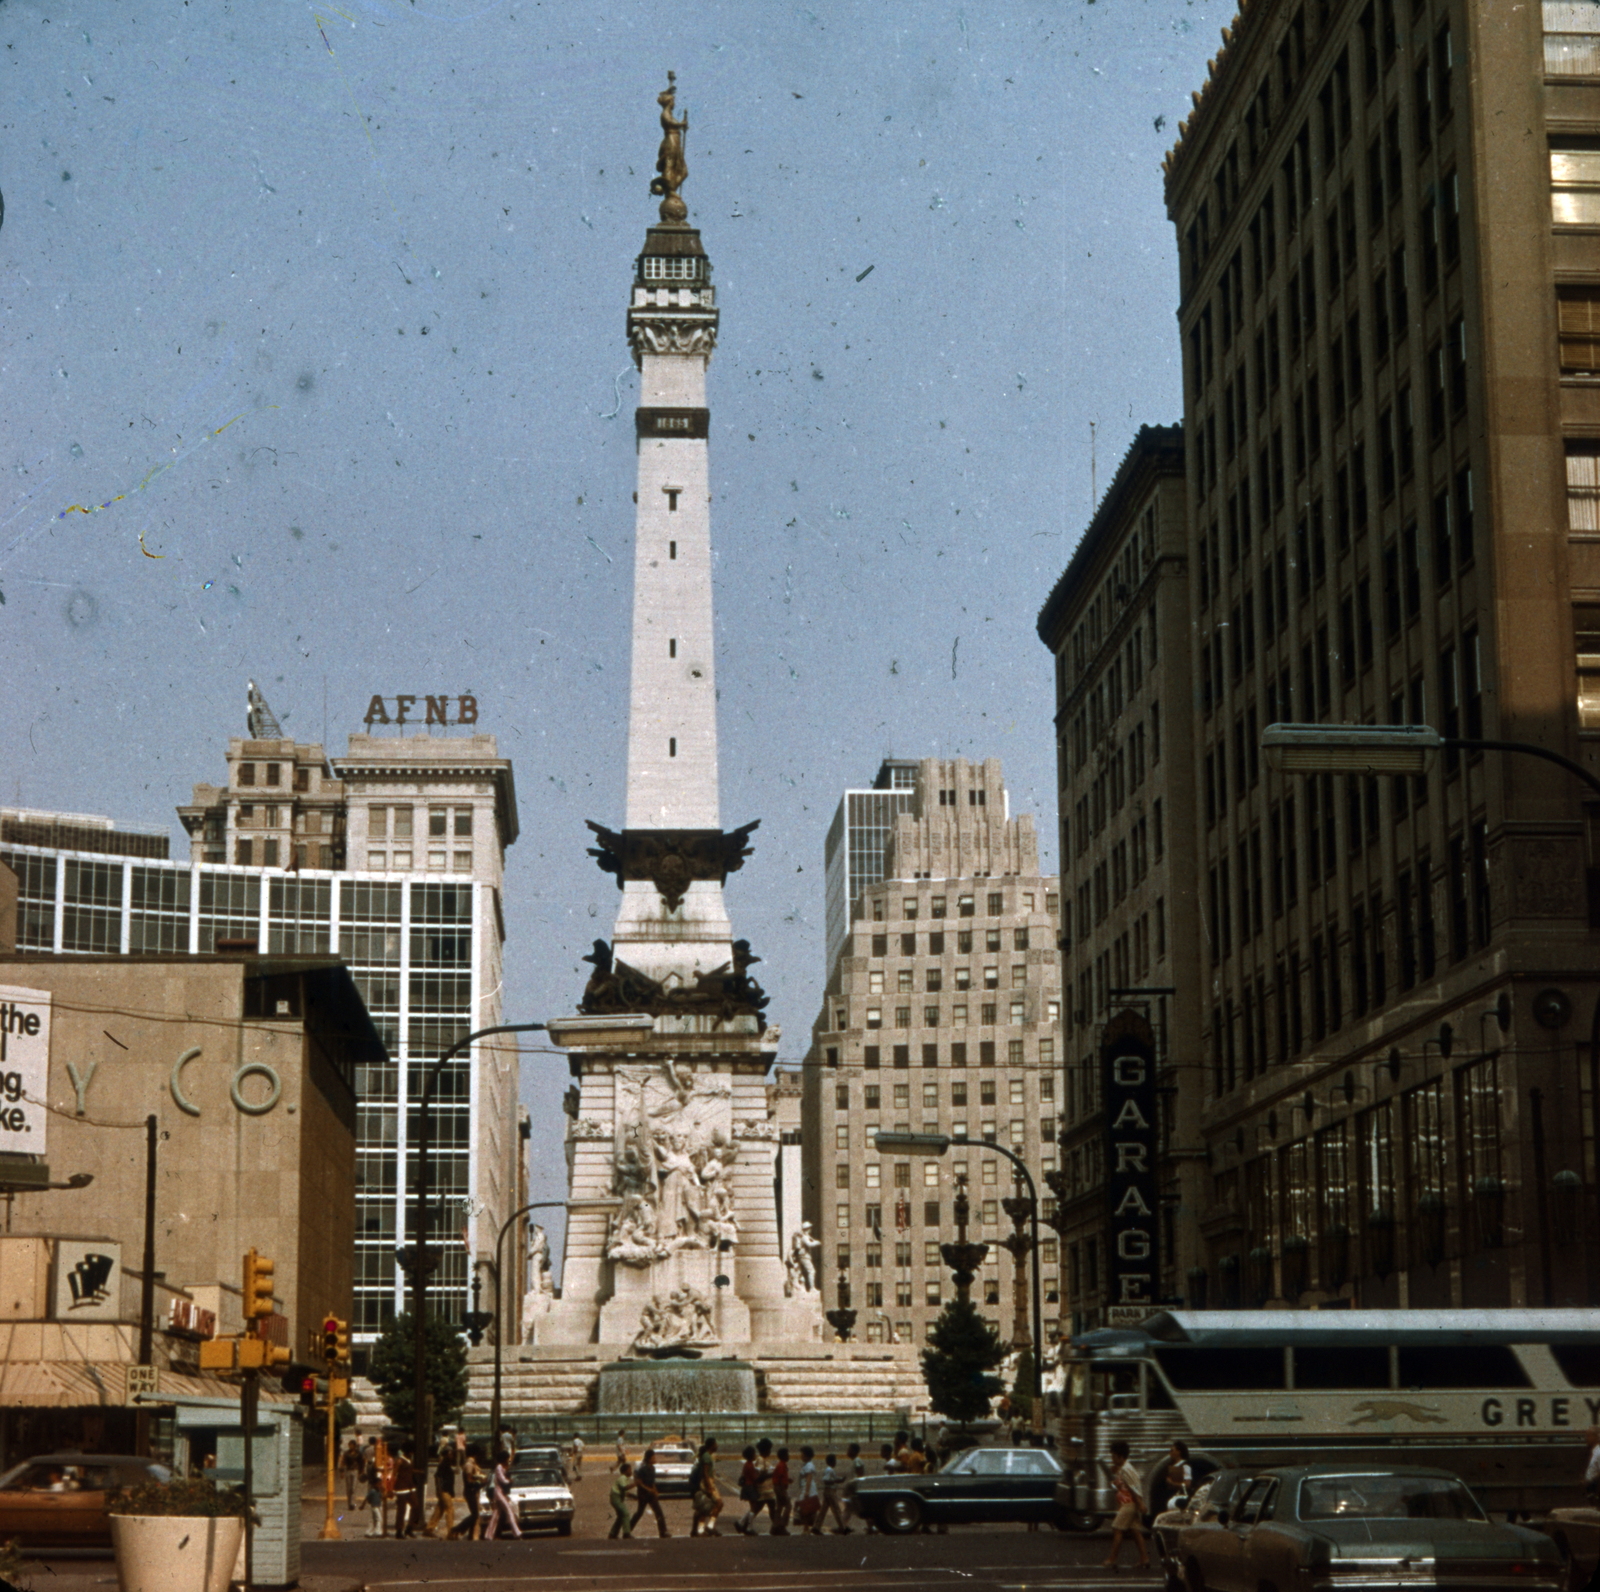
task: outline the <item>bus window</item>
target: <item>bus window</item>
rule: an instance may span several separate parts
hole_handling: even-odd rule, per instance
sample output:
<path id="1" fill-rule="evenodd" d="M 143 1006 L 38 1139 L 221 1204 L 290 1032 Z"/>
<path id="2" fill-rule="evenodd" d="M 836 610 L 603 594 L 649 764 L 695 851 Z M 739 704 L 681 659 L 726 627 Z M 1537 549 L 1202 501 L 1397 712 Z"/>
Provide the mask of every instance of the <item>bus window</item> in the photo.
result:
<path id="1" fill-rule="evenodd" d="M 1448 1345 L 1398 1348 L 1398 1386 L 1403 1389 L 1520 1388 L 1531 1386 L 1530 1380 L 1512 1348 L 1507 1345 Z"/>
<path id="2" fill-rule="evenodd" d="M 1171 1386 L 1180 1391 L 1274 1390 L 1285 1388 L 1284 1356 L 1281 1350 L 1267 1350 L 1251 1347 L 1157 1347 L 1154 1355 Z"/>
<path id="3" fill-rule="evenodd" d="M 1571 1384 L 1582 1387 L 1600 1387 L 1600 1343 L 1550 1345 L 1551 1352 L 1556 1362 Z"/>
<path id="4" fill-rule="evenodd" d="M 1387 1346 L 1302 1347 L 1294 1349 L 1294 1379 L 1296 1388 L 1309 1390 L 1386 1389 L 1390 1387 L 1390 1356 Z"/>

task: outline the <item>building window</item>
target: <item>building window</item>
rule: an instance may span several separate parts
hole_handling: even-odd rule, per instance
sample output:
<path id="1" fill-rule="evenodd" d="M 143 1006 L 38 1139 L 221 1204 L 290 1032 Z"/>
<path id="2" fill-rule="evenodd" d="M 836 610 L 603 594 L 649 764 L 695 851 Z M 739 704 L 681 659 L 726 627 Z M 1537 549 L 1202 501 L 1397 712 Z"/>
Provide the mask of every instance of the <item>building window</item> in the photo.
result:
<path id="1" fill-rule="evenodd" d="M 930 912 L 932 917 L 938 919 L 946 918 L 946 897 L 941 895 L 931 897 Z"/>
<path id="2" fill-rule="evenodd" d="M 1027 973 L 1026 964 L 1013 964 L 1011 971 L 1011 984 L 1013 988 L 1025 987 L 1027 982 Z"/>
<path id="3" fill-rule="evenodd" d="M 850 1207 L 848 1202 L 837 1202 L 836 1207 L 836 1229 L 847 1234 L 850 1230 Z"/>
<path id="4" fill-rule="evenodd" d="M 1567 150 L 1552 148 L 1550 155 L 1552 199 L 1552 219 L 1555 224 L 1592 225 L 1600 222 L 1600 150 Z"/>
<path id="5" fill-rule="evenodd" d="M 917 917 L 919 904 L 917 898 L 905 898 L 903 902 L 903 915 L 905 919 L 912 920 Z"/>
<path id="6" fill-rule="evenodd" d="M 902 968 L 897 971 L 897 991 L 903 993 L 908 993 L 912 991 L 913 985 L 913 970 L 909 968 Z"/>
<path id="7" fill-rule="evenodd" d="M 924 1162 L 923 1168 L 924 1174 L 924 1186 L 935 1188 L 939 1186 L 940 1178 L 939 1174 L 940 1170 L 938 1160 L 929 1159 Z"/>
<path id="8" fill-rule="evenodd" d="M 895 1025 L 897 1029 L 908 1029 L 910 1025 L 910 1006 L 896 1006 L 895 1011 Z"/>
<path id="9" fill-rule="evenodd" d="M 850 1168 L 848 1162 L 842 1162 L 836 1165 L 836 1188 L 848 1190 L 850 1183 Z"/>
<path id="10" fill-rule="evenodd" d="M 413 835 L 413 808 L 409 806 L 397 806 L 392 809 L 392 834 L 397 839 L 411 839 Z"/>
<path id="11" fill-rule="evenodd" d="M 254 786 L 256 782 L 256 768 L 254 762 L 243 762 L 238 765 L 237 776 L 237 784 L 241 786 Z"/>
<path id="12" fill-rule="evenodd" d="M 883 1026 L 882 1021 L 882 1010 L 878 1007 L 870 1007 L 866 1009 L 865 1022 L 865 1027 L 870 1030 L 879 1029 Z M 841 1023 L 841 1027 L 846 1026 Z"/>
<path id="13" fill-rule="evenodd" d="M 876 1161 L 867 1161 L 865 1165 L 865 1187 L 870 1190 L 877 1189 L 881 1186 L 881 1164 Z"/>
<path id="14" fill-rule="evenodd" d="M 845 1123 L 836 1124 L 835 1137 L 836 1149 L 843 1150 L 848 1150 L 850 1141 L 849 1125 Z"/>
<path id="15" fill-rule="evenodd" d="M 909 1162 L 895 1162 L 893 1173 L 893 1186 L 897 1188 L 909 1188 L 911 1184 L 911 1166 Z"/>
<path id="16" fill-rule="evenodd" d="M 1010 1001 L 1010 1023 L 1015 1024 L 1021 1024 L 1025 1022 L 1025 1000 L 1018 998 Z"/>

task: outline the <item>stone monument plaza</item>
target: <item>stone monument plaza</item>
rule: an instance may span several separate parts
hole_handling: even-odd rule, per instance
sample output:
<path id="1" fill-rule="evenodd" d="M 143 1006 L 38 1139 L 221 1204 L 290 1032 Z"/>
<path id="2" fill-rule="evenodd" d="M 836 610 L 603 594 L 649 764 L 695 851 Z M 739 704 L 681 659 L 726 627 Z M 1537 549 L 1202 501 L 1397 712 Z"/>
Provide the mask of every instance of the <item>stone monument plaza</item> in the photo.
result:
<path id="1" fill-rule="evenodd" d="M 920 1379 L 897 1365 L 874 1367 L 846 1400 L 837 1365 L 870 1347 L 825 1342 L 816 1243 L 807 1225 L 781 1235 L 775 1186 L 779 1131 L 769 1110 L 767 1077 L 779 1046 L 748 942 L 735 938 L 722 893 L 727 876 L 743 866 L 757 822 L 724 830 L 719 807 L 706 375 L 719 327 L 710 263 L 681 196 L 686 128 L 671 85 L 658 98 L 662 135 L 652 192 L 662 201 L 635 265 L 626 333 L 640 375 L 630 713 L 623 827 L 615 832 L 591 821 L 597 866 L 615 876 L 621 898 L 611 941 L 595 940 L 577 1015 L 549 1023 L 551 1040 L 567 1051 L 576 1087 L 568 1092 L 569 1209 L 560 1297 L 548 1287 L 547 1257 L 532 1265 L 506 1410 L 755 1410 L 758 1368 L 770 1399 L 783 1400 L 784 1362 L 801 1362 L 788 1408 L 887 1409 L 920 1401 Z M 694 1360 L 712 1401 L 684 1392 Z M 620 1382 L 657 1390 L 613 1396 Z M 876 1361 L 905 1359 L 872 1344 Z"/>

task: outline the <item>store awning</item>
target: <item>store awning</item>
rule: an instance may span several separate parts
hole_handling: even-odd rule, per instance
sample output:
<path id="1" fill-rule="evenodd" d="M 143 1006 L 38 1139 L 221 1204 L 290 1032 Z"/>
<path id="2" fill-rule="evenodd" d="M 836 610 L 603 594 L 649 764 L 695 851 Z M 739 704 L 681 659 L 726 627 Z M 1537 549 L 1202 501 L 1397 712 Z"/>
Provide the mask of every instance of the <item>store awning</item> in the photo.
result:
<path id="1" fill-rule="evenodd" d="M 127 1373 L 130 1368 L 126 1362 L 77 1362 L 36 1360 L 7 1362 L 0 1366 L 0 1408 L 60 1408 L 121 1407 L 127 1404 Z M 158 1396 L 141 1400 L 146 1407 L 158 1406 L 164 1397 L 238 1399 L 238 1385 L 215 1377 L 183 1373 L 164 1368 L 158 1371 Z M 261 1403 L 294 1403 L 274 1395 L 280 1393 L 275 1381 L 262 1383 Z"/>

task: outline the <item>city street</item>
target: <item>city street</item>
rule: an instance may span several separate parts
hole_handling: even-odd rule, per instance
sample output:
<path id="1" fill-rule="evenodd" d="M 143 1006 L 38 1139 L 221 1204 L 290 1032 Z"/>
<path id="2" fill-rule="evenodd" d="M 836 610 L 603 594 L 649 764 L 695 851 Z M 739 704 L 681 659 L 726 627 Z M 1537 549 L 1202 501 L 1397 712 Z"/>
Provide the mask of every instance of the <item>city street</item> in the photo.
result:
<path id="1" fill-rule="evenodd" d="M 1109 1538 L 964 1527 L 946 1536 L 756 1539 L 731 1536 L 716 1541 L 639 1539 L 629 1542 L 530 1538 L 510 1543 L 363 1542 L 350 1545 L 307 1543 L 303 1563 L 308 1575 L 357 1579 L 371 1590 L 460 1586 L 493 1592 L 534 1586 L 612 1592 L 737 1587 L 786 1592 L 891 1586 L 912 1591 L 946 1585 L 978 1592 L 1017 1592 L 1066 1586 L 1091 1592 L 1121 1584 L 1157 1585 L 1155 1573 L 1107 1572 L 1100 1567 Z"/>

